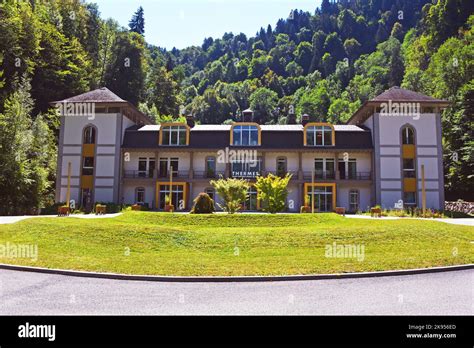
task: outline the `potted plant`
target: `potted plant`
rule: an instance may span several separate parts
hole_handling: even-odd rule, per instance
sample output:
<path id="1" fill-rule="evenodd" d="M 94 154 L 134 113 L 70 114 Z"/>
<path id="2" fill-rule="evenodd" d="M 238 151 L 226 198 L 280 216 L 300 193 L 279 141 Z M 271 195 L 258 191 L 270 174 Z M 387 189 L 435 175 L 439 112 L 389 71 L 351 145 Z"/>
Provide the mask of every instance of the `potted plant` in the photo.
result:
<path id="1" fill-rule="evenodd" d="M 207 174 L 207 178 L 214 178 L 215 176 L 215 172 L 212 168 L 208 168 L 207 171 L 206 176 Z"/>
<path id="2" fill-rule="evenodd" d="M 173 212 L 174 210 L 174 206 L 175 205 L 171 204 L 171 197 L 168 195 L 166 195 L 165 198 L 165 206 L 164 208 L 165 212 Z"/>
<path id="3" fill-rule="evenodd" d="M 308 195 L 306 195 L 304 200 L 304 204 L 300 209 L 300 213 L 309 213 L 311 212 L 310 201 L 310 196 Z"/>

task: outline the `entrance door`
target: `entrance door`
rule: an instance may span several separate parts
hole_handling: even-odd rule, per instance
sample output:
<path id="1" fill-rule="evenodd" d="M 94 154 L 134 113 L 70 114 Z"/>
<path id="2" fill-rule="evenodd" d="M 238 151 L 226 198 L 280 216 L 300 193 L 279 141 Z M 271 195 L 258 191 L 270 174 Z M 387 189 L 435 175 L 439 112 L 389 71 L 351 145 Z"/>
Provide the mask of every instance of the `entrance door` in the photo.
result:
<path id="1" fill-rule="evenodd" d="M 312 207 L 312 200 L 314 195 L 314 206 L 315 212 L 329 212 L 333 210 L 333 190 L 332 186 L 317 186 L 313 187 L 309 186 L 307 194 L 309 197 L 309 206 Z M 312 193 L 314 188 L 314 194 Z"/>

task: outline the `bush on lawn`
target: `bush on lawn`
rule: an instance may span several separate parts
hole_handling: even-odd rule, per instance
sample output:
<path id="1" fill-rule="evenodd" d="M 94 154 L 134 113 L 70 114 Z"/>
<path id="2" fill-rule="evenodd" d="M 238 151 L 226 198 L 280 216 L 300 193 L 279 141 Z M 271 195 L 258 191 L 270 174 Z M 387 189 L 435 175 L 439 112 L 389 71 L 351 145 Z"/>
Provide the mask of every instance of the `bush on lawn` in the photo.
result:
<path id="1" fill-rule="evenodd" d="M 211 198 L 207 193 L 202 192 L 194 199 L 194 203 L 193 207 L 191 211 L 192 214 L 207 214 L 214 213 L 215 211 L 215 207 L 214 202 Z"/>
<path id="2" fill-rule="evenodd" d="M 96 202 L 94 206 L 94 211 L 93 211 L 95 214 L 95 207 L 98 205 L 105 205 L 106 207 L 106 213 L 109 214 L 114 213 L 118 213 L 122 211 L 122 205 L 111 202 Z"/>
<path id="3" fill-rule="evenodd" d="M 284 210 L 286 206 L 286 199 L 288 194 L 287 187 L 292 175 L 287 173 L 284 177 L 277 176 L 270 173 L 265 177 L 261 176 L 257 176 L 255 186 L 258 193 L 258 198 L 263 204 L 264 210 L 269 212 L 273 214 Z"/>
<path id="4" fill-rule="evenodd" d="M 216 192 L 223 200 L 225 204 L 218 204 L 222 209 L 230 214 L 232 214 L 238 211 L 242 208 L 242 204 L 247 198 L 249 186 L 249 182 L 243 179 L 229 178 L 225 179 L 221 177 L 220 179 L 210 181 L 211 185 L 215 188 Z"/>

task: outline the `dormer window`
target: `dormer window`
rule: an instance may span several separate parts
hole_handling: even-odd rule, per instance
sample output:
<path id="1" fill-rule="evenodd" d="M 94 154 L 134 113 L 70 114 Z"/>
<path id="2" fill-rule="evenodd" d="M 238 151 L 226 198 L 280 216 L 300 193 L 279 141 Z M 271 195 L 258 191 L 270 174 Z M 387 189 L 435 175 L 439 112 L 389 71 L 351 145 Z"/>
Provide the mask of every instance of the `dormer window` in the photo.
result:
<path id="1" fill-rule="evenodd" d="M 231 128 L 231 145 L 236 146 L 256 146 L 260 145 L 260 128 L 258 124 L 254 123 L 243 123 L 239 124 L 234 124 Z"/>
<path id="2" fill-rule="evenodd" d="M 335 146 L 335 135 L 333 126 L 327 123 L 309 123 L 305 125 L 304 132 L 304 146 Z"/>
<path id="3" fill-rule="evenodd" d="M 185 146 L 189 144 L 189 127 L 184 124 L 162 124 L 160 128 L 160 145 L 165 146 Z"/>

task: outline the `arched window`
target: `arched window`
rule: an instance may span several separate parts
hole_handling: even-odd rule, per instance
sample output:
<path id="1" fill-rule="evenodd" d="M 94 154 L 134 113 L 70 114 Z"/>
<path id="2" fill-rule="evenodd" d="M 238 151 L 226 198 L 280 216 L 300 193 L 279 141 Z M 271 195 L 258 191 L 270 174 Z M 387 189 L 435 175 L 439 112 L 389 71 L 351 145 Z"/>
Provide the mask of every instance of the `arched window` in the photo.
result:
<path id="1" fill-rule="evenodd" d="M 402 129 L 402 144 L 407 145 L 414 145 L 415 141 L 414 140 L 414 131 L 412 127 L 408 126 L 407 126 Z"/>
<path id="2" fill-rule="evenodd" d="M 214 188 L 210 187 L 209 187 L 205 189 L 205 193 L 208 194 L 211 199 L 215 200 L 215 192 Z"/>
<path id="3" fill-rule="evenodd" d="M 94 127 L 93 126 L 89 126 L 84 129 L 83 140 L 83 144 L 95 144 L 96 140 L 96 132 Z"/>
<path id="4" fill-rule="evenodd" d="M 277 158 L 276 169 L 276 175 L 279 176 L 283 177 L 284 176 L 287 174 L 287 158 L 285 157 L 279 157 Z"/>
<path id="5" fill-rule="evenodd" d="M 213 156 L 209 156 L 207 157 L 206 158 L 206 170 L 205 174 L 207 178 L 212 178 L 216 177 L 216 158 Z"/>

